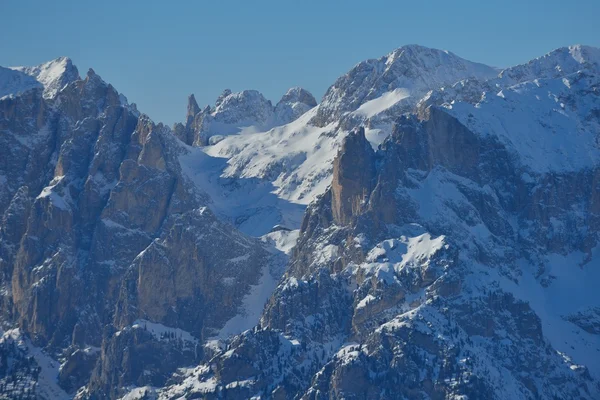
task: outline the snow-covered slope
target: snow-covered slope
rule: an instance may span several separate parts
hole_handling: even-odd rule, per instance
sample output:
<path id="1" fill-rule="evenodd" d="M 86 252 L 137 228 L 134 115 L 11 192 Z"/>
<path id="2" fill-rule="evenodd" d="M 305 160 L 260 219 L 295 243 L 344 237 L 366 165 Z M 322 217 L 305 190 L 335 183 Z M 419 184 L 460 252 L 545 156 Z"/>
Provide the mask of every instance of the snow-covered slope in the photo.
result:
<path id="1" fill-rule="evenodd" d="M 551 78 L 555 78 L 574 73 L 581 70 L 596 71 L 600 71 L 600 49 L 589 46 L 577 45 L 559 48 L 541 57 L 533 59 L 527 63 L 507 68 L 500 72 L 498 82 L 503 85 L 511 84 L 538 79 Z"/>
<path id="2" fill-rule="evenodd" d="M 215 145 L 204 149 L 210 156 L 227 158 L 227 165 L 222 174 L 226 177 L 259 178 L 273 183 L 275 194 L 284 199 L 307 205 L 317 195 L 323 192 L 329 183 L 326 178 L 330 176 L 332 163 L 337 150 L 337 146 L 343 135 L 336 131 L 335 124 L 323 127 L 316 127 L 309 122 L 317 110 L 313 109 L 289 124 L 274 128 L 265 132 L 229 137 Z"/>
<path id="3" fill-rule="evenodd" d="M 594 116 L 600 111 L 600 75 L 579 72 L 552 79 L 538 79 L 499 90 L 495 93 L 482 93 L 482 100 L 474 104 L 463 102 L 452 102 L 444 105 L 452 115 L 459 119 L 463 124 L 475 132 L 495 137 L 514 152 L 522 161 L 523 168 L 538 173 L 553 171 L 573 171 L 596 166 L 600 161 L 600 149 L 598 145 L 600 137 L 600 125 Z"/>
<path id="4" fill-rule="evenodd" d="M 387 119 L 385 124 L 375 122 L 380 114 L 390 113 L 394 115 L 412 110 L 420 99 L 428 90 L 453 83 L 466 77 L 485 78 L 497 75 L 496 69 L 464 60 L 448 52 L 416 46 L 405 46 L 378 60 L 369 60 L 359 64 L 338 80 L 328 91 L 320 104 L 300 117 L 285 125 L 281 125 L 286 119 L 279 118 L 275 123 L 280 125 L 267 131 L 242 130 L 242 134 L 219 138 L 218 143 L 204 148 L 205 152 L 214 157 L 226 158 L 228 166 L 222 171 L 222 177 L 235 178 L 258 178 L 272 183 L 274 193 L 285 200 L 306 205 L 325 190 L 330 183 L 332 164 L 340 143 L 352 127 L 374 119 L 366 134 L 375 148 L 391 132 L 391 121 Z M 275 111 L 301 93 L 302 112 L 312 104 L 311 98 L 298 89 L 292 89 L 282 99 Z M 340 123 L 339 118 L 350 111 L 348 122 Z M 224 100 L 232 94 L 225 93 Z M 215 134 L 219 134 L 220 130 L 215 128 Z"/>
<path id="5" fill-rule="evenodd" d="M 0 98 L 11 95 L 15 95 L 25 92 L 34 88 L 42 88 L 43 86 L 34 78 L 22 72 L 7 68 L 0 67 Z"/>

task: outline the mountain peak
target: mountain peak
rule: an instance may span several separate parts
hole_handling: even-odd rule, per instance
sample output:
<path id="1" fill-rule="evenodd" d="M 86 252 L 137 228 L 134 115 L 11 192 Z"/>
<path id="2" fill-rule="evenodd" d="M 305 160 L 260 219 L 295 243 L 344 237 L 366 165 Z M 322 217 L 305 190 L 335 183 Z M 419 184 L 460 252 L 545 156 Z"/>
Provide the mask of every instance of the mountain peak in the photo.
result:
<path id="1" fill-rule="evenodd" d="M 348 113 L 354 111 L 364 103 L 396 90 L 402 89 L 403 96 L 401 100 L 406 106 L 408 111 L 420 97 L 430 90 L 451 85 L 461 80 L 469 78 L 480 79 L 488 79 L 497 75 L 497 69 L 486 65 L 469 61 L 447 51 L 428 48 L 423 46 L 415 45 L 405 45 L 378 59 L 372 59 L 361 62 L 354 67 L 346 74 L 340 77 L 328 90 L 323 98 L 314 122 L 321 127 Z"/>
<path id="2" fill-rule="evenodd" d="M 60 57 L 39 65 L 28 67 L 12 67 L 11 69 L 24 73 L 32 77 L 44 86 L 44 90 L 43 94 L 44 98 L 54 98 L 58 92 L 68 84 L 76 80 L 80 79 L 78 70 L 69 57 Z"/>
<path id="3" fill-rule="evenodd" d="M 200 112 L 200 109 L 193 93 L 188 96 L 187 118 L 193 117 L 192 118 L 196 115 L 196 114 Z"/>
<path id="4" fill-rule="evenodd" d="M 300 87 L 292 87 L 285 93 L 275 107 L 275 113 L 276 119 L 280 124 L 285 124 L 295 120 L 302 115 L 317 105 L 317 103 L 313 95 L 308 91 Z"/>
<path id="5" fill-rule="evenodd" d="M 300 102 L 305 104 L 311 107 L 318 105 L 313 95 L 307 90 L 303 88 L 299 87 L 292 87 L 284 94 L 278 104 L 284 102 Z"/>

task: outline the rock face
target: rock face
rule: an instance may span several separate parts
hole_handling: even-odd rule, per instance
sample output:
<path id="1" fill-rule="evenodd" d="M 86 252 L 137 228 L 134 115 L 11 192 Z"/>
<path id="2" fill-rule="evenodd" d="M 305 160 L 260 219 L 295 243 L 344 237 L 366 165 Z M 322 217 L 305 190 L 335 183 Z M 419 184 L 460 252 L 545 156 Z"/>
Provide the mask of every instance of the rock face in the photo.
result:
<path id="1" fill-rule="evenodd" d="M 366 204 L 374 183 L 375 173 L 375 154 L 370 144 L 365 137 L 364 128 L 359 128 L 347 137 L 333 166 L 333 179 L 331 189 L 331 205 L 334 221 L 340 225 L 344 225 L 352 221 L 352 217 L 359 214 L 362 207 Z"/>
<path id="2" fill-rule="evenodd" d="M 470 398 L 509 399 L 599 398 L 598 326 L 600 263 L 600 68 L 597 49 L 577 46 L 558 50 L 529 63 L 501 71 L 462 60 L 450 53 L 408 45 L 381 59 L 362 62 L 330 88 L 320 106 L 304 89 L 292 88 L 275 107 L 256 91 L 224 92 L 213 106 L 202 110 L 190 95 L 186 120 L 172 130 L 140 113 L 92 70 L 81 80 L 68 60 L 60 59 L 39 67 L 11 69 L 0 102 L 0 303 L 3 326 L 12 327 L 0 336 L 0 386 L 13 396 L 33 390 L 38 397 L 94 399 L 141 398 L 407 399 Z M 253 225 L 269 226 L 270 233 L 257 239 L 239 232 Z M 307 205 L 302 221 L 289 217 L 298 210 L 292 203 Z M 289 222 L 271 230 L 272 213 Z"/>
<path id="3" fill-rule="evenodd" d="M 51 82 L 52 96 L 39 85 L 0 100 L 1 155 L 0 176 L 3 183 L 0 193 L 2 221 L 0 248 L 3 318 L 15 320 L 37 345 L 46 346 L 50 352 L 62 352 L 64 361 L 59 380 L 65 389 L 73 392 L 90 381 L 88 395 L 117 397 L 124 386 L 147 381 L 159 386 L 178 367 L 198 360 L 197 341 L 217 333 L 229 319 L 236 315 L 243 299 L 274 259 L 259 240 L 245 236 L 219 220 L 204 205 L 210 200 L 182 172 L 180 157 L 188 152 L 168 128 L 156 124 L 123 101 L 119 93 L 91 70 L 85 78 L 71 81 L 69 60 L 60 59 L 39 67 L 22 69 L 46 85 L 45 70 L 64 65 L 63 76 Z M 190 334 L 195 344 L 185 352 L 178 338 L 166 342 L 144 331 L 139 320 Z M 94 353 L 88 348 L 102 348 Z"/>

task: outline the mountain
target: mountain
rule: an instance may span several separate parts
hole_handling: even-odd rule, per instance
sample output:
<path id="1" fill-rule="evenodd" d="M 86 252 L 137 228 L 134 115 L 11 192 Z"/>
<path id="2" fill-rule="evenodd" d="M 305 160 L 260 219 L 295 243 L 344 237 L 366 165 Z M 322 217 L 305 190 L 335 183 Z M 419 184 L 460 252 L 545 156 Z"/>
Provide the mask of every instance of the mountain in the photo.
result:
<path id="1" fill-rule="evenodd" d="M 600 301 L 594 292 L 600 277 L 600 49 L 583 46 L 564 47 L 527 63 L 502 70 L 464 60 L 451 53 L 412 45 L 399 48 L 381 59 L 361 62 L 331 85 L 319 105 L 307 90 L 292 87 L 275 106 L 257 91 L 223 92 L 214 105 L 201 109 L 191 94 L 185 122 L 170 128 L 153 122 L 92 70 L 83 79 L 69 60 L 61 58 L 38 67 L 0 69 L 0 176 L 0 256 L 3 334 L 0 340 L 0 388 L 11 396 L 94 399 L 256 398 L 541 399 L 570 398 L 595 399 L 600 396 Z"/>
<path id="2" fill-rule="evenodd" d="M 32 77 L 43 86 L 43 98 L 54 98 L 60 90 L 70 83 L 79 79 L 79 72 L 70 59 L 66 57 L 62 57 L 34 67 L 13 67 L 12 70 L 20 72 Z"/>
<path id="3" fill-rule="evenodd" d="M 188 98 L 187 124 L 175 124 L 174 129 L 175 133 L 181 140 L 190 145 L 199 145 L 214 144 L 229 135 L 256 131 L 291 122 L 317 104 L 314 98 L 306 89 L 297 87 L 289 89 L 275 107 L 262 94 L 255 90 L 245 90 L 234 94 L 227 88 L 216 100 L 214 108 L 210 106 L 200 110 L 193 95 Z"/>

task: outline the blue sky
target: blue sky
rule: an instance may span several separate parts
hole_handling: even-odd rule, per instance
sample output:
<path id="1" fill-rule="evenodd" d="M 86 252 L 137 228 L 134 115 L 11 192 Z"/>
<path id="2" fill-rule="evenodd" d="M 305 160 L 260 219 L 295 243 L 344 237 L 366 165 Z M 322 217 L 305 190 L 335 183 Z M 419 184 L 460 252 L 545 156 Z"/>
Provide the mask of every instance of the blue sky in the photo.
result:
<path id="1" fill-rule="evenodd" d="M 90 66 L 155 120 L 171 124 L 184 118 L 188 93 L 194 93 L 200 105 L 212 104 L 223 89 L 257 89 L 274 102 L 291 86 L 304 86 L 319 99 L 335 79 L 361 60 L 381 56 L 402 45 L 412 43 L 449 50 L 465 58 L 501 67 L 523 62 L 561 46 L 577 43 L 600 46 L 600 0 L 575 0 L 435 1 L 431 0 L 391 1 L 311 1 L 226 1 L 66 1 L 0 0 L 0 25 L 4 34 L 0 41 L 0 66 L 33 65 L 64 55 L 71 57 L 83 76 Z"/>

